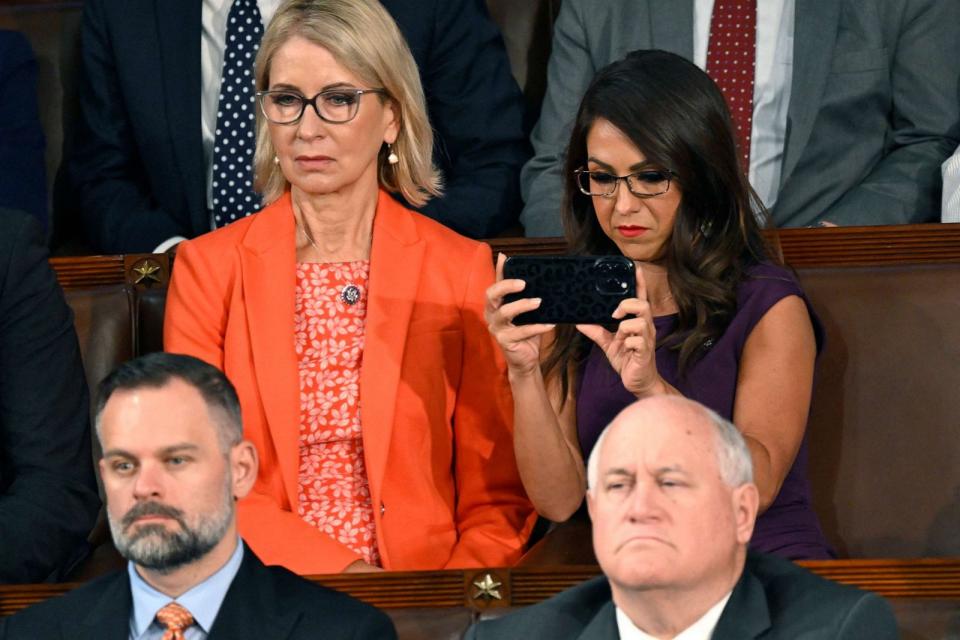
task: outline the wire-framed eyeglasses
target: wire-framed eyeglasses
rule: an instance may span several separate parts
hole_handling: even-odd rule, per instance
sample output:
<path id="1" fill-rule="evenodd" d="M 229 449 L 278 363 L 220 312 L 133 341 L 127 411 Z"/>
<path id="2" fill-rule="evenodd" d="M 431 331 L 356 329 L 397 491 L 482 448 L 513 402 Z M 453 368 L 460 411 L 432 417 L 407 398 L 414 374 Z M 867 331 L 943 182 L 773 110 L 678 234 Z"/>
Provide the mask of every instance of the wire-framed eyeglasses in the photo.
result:
<path id="1" fill-rule="evenodd" d="M 263 115 L 271 123 L 282 125 L 294 124 L 300 121 L 308 104 L 312 106 L 318 117 L 328 123 L 339 124 L 353 120 L 358 115 L 361 97 L 366 94 L 388 95 L 383 88 L 366 89 L 352 88 L 337 88 L 323 91 L 308 99 L 296 91 L 283 90 L 258 91 L 256 95 Z"/>
<path id="2" fill-rule="evenodd" d="M 624 181 L 629 191 L 638 198 L 650 198 L 669 192 L 670 184 L 675 174 L 671 171 L 666 169 L 646 169 L 622 176 L 618 176 L 605 171 L 591 171 L 582 168 L 574 171 L 579 189 L 584 195 L 600 197 L 614 197 L 620 182 Z"/>

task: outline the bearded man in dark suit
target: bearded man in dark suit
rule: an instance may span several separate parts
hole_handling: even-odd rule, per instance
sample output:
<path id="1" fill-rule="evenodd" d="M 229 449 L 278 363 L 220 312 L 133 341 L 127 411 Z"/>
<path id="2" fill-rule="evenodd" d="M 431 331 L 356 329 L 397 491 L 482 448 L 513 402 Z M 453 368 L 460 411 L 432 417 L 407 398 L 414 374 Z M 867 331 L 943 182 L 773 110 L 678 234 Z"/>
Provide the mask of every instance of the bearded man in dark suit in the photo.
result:
<path id="1" fill-rule="evenodd" d="M 101 383 L 95 423 L 103 451 L 100 468 L 107 499 L 108 520 L 117 550 L 130 561 L 126 570 L 104 576 L 57 599 L 46 601 L 9 618 L 0 630 L 0 639 L 76 639 L 207 638 L 211 640 L 240 638 L 303 639 L 319 637 L 337 639 L 396 639 L 393 625 L 385 614 L 352 598 L 314 584 L 280 567 L 265 567 L 238 537 L 234 503 L 249 492 L 256 478 L 258 459 L 253 443 L 243 440 L 239 403 L 233 387 L 218 369 L 189 356 L 156 353 L 122 364 Z"/>

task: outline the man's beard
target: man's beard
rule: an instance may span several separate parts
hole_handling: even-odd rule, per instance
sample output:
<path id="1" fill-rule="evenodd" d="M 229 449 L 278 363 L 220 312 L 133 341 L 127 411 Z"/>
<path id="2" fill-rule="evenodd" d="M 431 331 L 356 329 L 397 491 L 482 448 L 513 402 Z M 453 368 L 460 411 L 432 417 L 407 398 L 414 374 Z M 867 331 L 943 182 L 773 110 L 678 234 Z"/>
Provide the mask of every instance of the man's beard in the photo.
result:
<path id="1" fill-rule="evenodd" d="M 225 535 L 233 519 L 234 505 L 230 495 L 229 482 L 224 493 L 225 499 L 219 510 L 210 515 L 200 514 L 195 527 L 188 526 L 182 510 L 154 501 L 137 504 L 126 513 L 119 523 L 108 513 L 108 520 L 115 545 L 121 556 L 139 566 L 161 573 L 168 573 L 202 558 L 214 548 Z M 146 515 L 159 515 L 174 519 L 179 525 L 178 530 L 170 531 L 162 524 L 141 525 L 130 535 L 128 530 L 135 520 Z"/>

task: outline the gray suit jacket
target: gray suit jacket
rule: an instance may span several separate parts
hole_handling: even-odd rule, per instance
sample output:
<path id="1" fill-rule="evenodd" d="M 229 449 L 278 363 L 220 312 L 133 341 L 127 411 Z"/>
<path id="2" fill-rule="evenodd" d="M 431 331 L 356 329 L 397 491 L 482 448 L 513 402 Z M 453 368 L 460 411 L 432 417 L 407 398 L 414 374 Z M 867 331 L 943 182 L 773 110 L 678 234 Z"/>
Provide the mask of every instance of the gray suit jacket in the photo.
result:
<path id="1" fill-rule="evenodd" d="M 960 3 L 955 0 L 795 0 L 794 65 L 779 196 L 772 212 L 777 226 L 803 226 L 826 220 L 842 225 L 911 223 L 936 220 L 940 205 L 940 166 L 960 141 L 960 40 Z M 561 161 L 579 101 L 596 71 L 636 49 L 661 49 L 693 58 L 693 0 L 666 2 L 659 0 L 564 0 L 555 25 L 553 46 L 548 69 L 548 88 L 539 122 L 532 135 L 535 155 L 525 166 L 521 177 L 525 206 L 521 219 L 529 236 L 560 236 Z"/>
<path id="2" fill-rule="evenodd" d="M 761 637 L 765 640 L 893 640 L 899 637 L 896 623 L 889 605 L 881 598 L 873 594 L 825 580 L 785 560 L 771 556 L 750 554 L 744 571 L 723 611 L 712 636 L 713 640 L 748 640 Z M 605 577 L 601 576 L 565 591 L 551 599 L 508 616 L 476 624 L 467 635 L 468 640 L 615 640 L 619 637 L 609 585 Z"/>

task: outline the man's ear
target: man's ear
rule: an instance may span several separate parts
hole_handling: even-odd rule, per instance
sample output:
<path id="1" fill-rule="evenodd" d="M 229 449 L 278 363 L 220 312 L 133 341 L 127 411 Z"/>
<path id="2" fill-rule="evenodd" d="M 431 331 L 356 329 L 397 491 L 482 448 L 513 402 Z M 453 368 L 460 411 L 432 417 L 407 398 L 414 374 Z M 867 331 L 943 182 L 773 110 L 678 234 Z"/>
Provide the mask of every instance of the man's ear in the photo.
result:
<path id="1" fill-rule="evenodd" d="M 594 499 L 593 492 L 589 487 L 586 492 L 586 499 L 588 514 L 592 522 L 594 518 Z"/>
<path id="2" fill-rule="evenodd" d="M 231 448 L 230 461 L 232 475 L 232 487 L 233 497 L 238 500 L 243 498 L 251 491 L 256 479 L 258 471 L 258 457 L 256 449 L 252 442 L 245 440 Z"/>
<path id="3" fill-rule="evenodd" d="M 759 508 L 759 493 L 755 484 L 749 482 L 733 489 L 732 498 L 738 542 L 745 545 L 749 542 L 752 535 Z"/>

